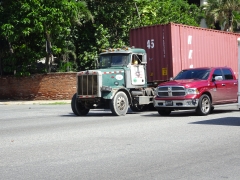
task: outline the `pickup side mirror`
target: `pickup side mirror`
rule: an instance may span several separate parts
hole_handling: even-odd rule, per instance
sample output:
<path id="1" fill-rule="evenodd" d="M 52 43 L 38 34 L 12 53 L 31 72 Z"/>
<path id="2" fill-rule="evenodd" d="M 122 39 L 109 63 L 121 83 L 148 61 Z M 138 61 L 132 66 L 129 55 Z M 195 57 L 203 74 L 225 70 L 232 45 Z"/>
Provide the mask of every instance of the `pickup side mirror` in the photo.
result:
<path id="1" fill-rule="evenodd" d="M 214 76 L 212 80 L 215 81 L 219 81 L 223 80 L 223 77 L 221 76 L 215 76 L 215 78 Z"/>
<path id="2" fill-rule="evenodd" d="M 95 58 L 93 62 L 93 68 L 95 69 L 99 68 L 99 59 L 97 58 Z"/>

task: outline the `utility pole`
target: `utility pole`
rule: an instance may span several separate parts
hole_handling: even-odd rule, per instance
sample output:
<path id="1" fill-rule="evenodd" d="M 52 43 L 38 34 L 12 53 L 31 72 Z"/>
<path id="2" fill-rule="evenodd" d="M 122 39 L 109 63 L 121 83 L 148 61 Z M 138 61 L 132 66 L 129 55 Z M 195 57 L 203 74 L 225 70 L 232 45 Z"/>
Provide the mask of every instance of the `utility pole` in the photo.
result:
<path id="1" fill-rule="evenodd" d="M 238 97 L 238 107 L 240 111 L 240 38 L 236 39 L 238 40 L 238 95 L 237 93 Z"/>

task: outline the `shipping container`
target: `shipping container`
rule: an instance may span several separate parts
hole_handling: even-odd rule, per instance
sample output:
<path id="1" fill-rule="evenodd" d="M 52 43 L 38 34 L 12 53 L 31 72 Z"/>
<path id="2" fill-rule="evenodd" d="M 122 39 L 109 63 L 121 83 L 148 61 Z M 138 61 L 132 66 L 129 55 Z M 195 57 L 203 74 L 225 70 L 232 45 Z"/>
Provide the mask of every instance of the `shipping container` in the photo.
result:
<path id="1" fill-rule="evenodd" d="M 231 67 L 238 78 L 238 44 L 237 40 L 240 36 L 240 34 L 231 33 L 203 28 L 184 25 L 178 24 L 171 23 L 164 25 L 158 25 L 143 27 L 130 30 L 130 46 L 134 46 L 137 48 L 142 48 L 146 50 L 147 54 L 147 75 L 148 81 L 162 81 L 169 80 L 170 77 L 175 77 L 180 70 L 187 68 L 203 67 L 226 66 Z"/>

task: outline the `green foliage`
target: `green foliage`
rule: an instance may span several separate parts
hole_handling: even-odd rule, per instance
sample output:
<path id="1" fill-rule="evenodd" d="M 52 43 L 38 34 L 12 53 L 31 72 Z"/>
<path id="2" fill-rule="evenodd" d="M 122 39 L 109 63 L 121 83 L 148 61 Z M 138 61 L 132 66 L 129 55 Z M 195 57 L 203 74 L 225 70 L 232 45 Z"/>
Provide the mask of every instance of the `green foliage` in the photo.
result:
<path id="1" fill-rule="evenodd" d="M 199 26 L 199 25 L 201 18 L 201 13 L 200 8 L 193 4 L 188 4 L 187 1 L 183 0 L 134 0 L 136 3 L 138 7 L 138 15 L 139 15 L 138 19 L 140 20 L 140 24 L 144 26 L 150 25 L 161 24 L 166 24 L 171 22 L 176 23 L 187 24 L 185 25 Z"/>
<path id="2" fill-rule="evenodd" d="M 3 0 L 1 1 L 0 28 L 0 36 L 7 40 L 12 50 L 8 57 L 4 58 L 4 66 L 9 67 L 10 64 L 12 68 L 7 68 L 7 71 L 12 72 L 19 66 L 32 66 L 39 59 L 46 56 L 46 41 L 52 44 L 51 52 L 56 56 L 60 54 L 65 54 L 64 50 L 66 49 L 64 45 L 66 45 L 65 41 L 70 35 L 72 26 L 81 25 L 81 21 L 84 20 L 93 19 L 87 8 L 86 3 L 82 1 L 68 0 L 60 0 L 56 1 L 46 0 L 45 1 L 39 0 L 33 0 L 11 1 Z M 23 72 L 27 71 L 27 68 L 21 68 Z"/>
<path id="3" fill-rule="evenodd" d="M 200 9 L 195 5 L 188 4 L 186 0 L 124 0 L 120 1 L 110 0 L 88 0 L 84 1 L 74 0 L 24 0 L 18 1 L 0 0 L 0 41 L 4 42 L 4 48 L 0 50 L 0 61 L 3 65 L 4 72 L 12 72 L 15 70 L 21 75 L 39 72 L 47 72 L 47 67 L 38 71 L 36 62 L 45 56 L 49 57 L 50 52 L 59 60 L 59 71 L 64 72 L 70 70 L 82 70 L 92 68 L 95 61 L 102 49 L 110 47 L 120 47 L 129 45 L 129 29 L 156 24 L 166 24 L 170 22 L 179 23 L 196 26 L 199 26 L 201 15 Z M 52 46 L 48 48 L 48 53 L 46 53 L 46 41 Z"/>
<path id="4" fill-rule="evenodd" d="M 223 28 L 224 31 L 229 31 L 233 32 L 235 28 L 236 29 L 239 28 L 240 22 L 240 0 L 208 0 L 208 3 L 202 6 L 202 10 L 205 14 L 206 24 L 207 22 L 208 27 L 213 28 L 213 29 L 216 28 L 215 24 L 220 24 Z"/>
<path id="5" fill-rule="evenodd" d="M 184 0 L 126 0 L 118 2 L 112 0 L 104 1 L 87 0 L 89 9 L 94 16 L 94 23 L 87 23 L 77 29 L 77 41 L 80 42 L 77 47 L 77 51 L 80 52 L 78 58 L 78 62 L 80 66 L 80 70 L 89 69 L 95 58 L 96 54 L 100 53 L 102 49 L 110 47 L 120 47 L 129 45 L 129 33 L 130 29 L 139 27 L 157 24 L 166 24 L 170 22 L 179 23 L 196 26 L 199 26 L 202 15 L 199 7 L 189 4 Z M 87 42 L 90 46 L 85 46 Z"/>
<path id="6" fill-rule="evenodd" d="M 73 62 L 60 62 L 60 65 L 58 69 L 58 72 L 67 72 L 71 71 L 72 72 L 77 71 L 77 64 Z"/>

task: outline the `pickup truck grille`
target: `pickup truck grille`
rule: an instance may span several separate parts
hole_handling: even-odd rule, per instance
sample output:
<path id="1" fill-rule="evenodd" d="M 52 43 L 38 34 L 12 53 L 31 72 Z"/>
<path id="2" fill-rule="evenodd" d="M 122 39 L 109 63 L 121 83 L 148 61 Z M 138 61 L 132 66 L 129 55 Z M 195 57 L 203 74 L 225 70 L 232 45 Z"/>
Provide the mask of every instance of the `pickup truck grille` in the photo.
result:
<path id="1" fill-rule="evenodd" d="M 180 96 L 185 96 L 186 92 L 185 94 L 185 88 L 181 86 L 165 86 L 163 87 L 158 87 L 158 96 L 161 97 L 165 97 Z"/>
<path id="2" fill-rule="evenodd" d="M 98 87 L 97 75 L 80 75 L 82 76 L 78 76 L 78 95 L 97 95 Z"/>

